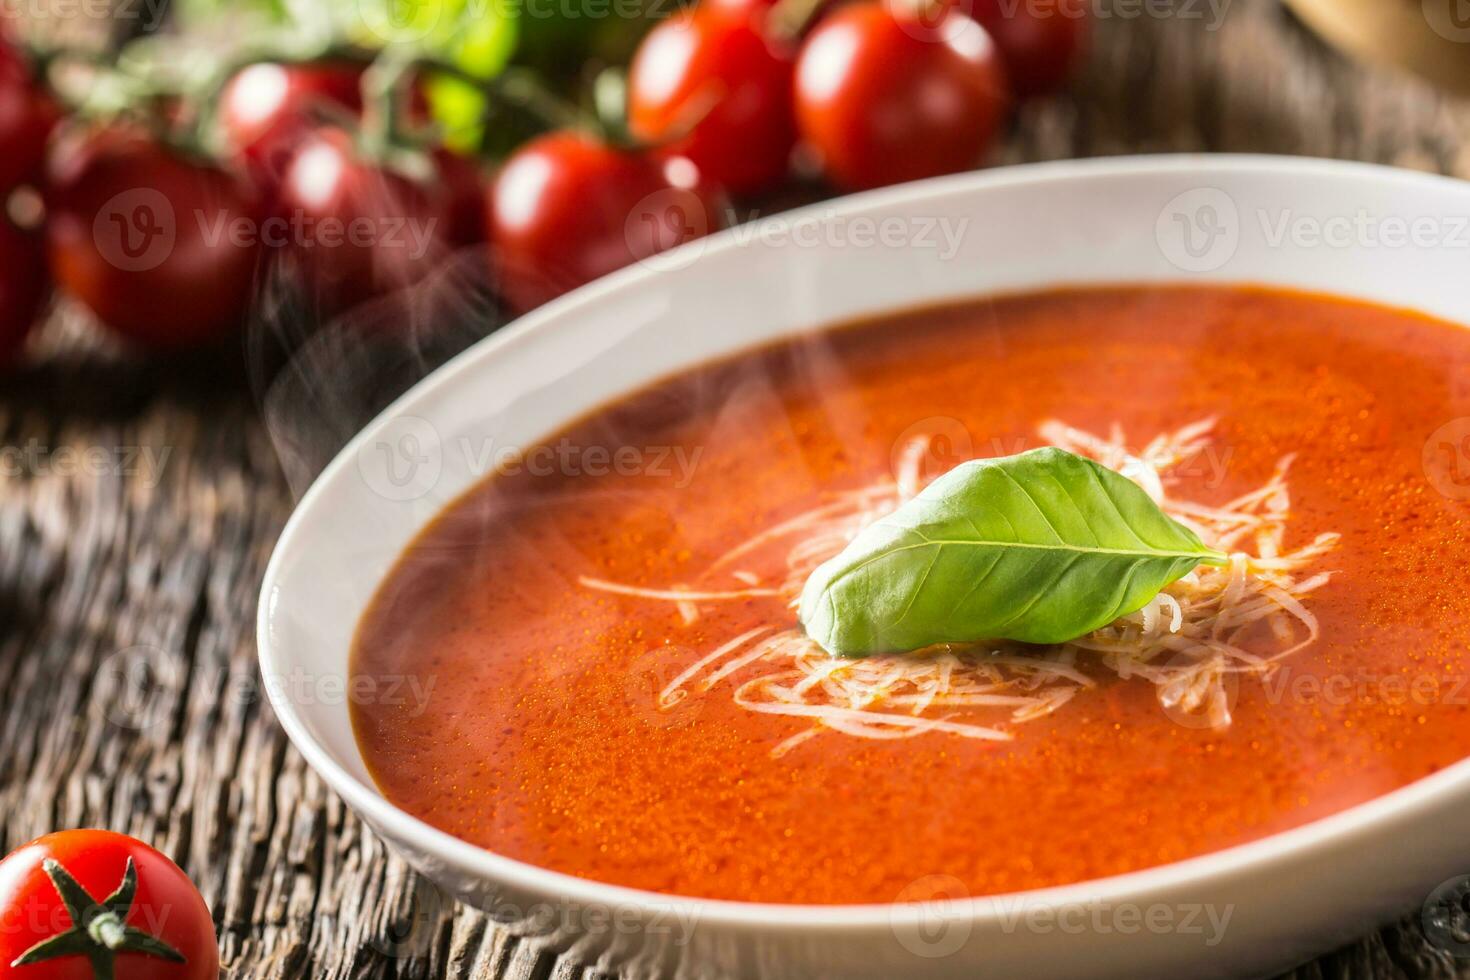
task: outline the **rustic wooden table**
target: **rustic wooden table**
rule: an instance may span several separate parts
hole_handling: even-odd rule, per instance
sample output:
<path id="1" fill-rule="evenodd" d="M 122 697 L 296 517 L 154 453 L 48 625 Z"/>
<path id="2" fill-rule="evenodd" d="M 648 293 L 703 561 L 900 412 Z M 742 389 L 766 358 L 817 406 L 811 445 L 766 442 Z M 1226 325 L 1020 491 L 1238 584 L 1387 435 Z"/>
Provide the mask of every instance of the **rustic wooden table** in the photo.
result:
<path id="1" fill-rule="evenodd" d="M 74 317 L 61 314 L 43 339 L 42 355 L 0 394 L 0 795 L 0 844 L 7 848 L 54 828 L 106 826 L 148 839 L 177 858 L 198 882 L 217 917 L 227 974 L 243 978 L 569 978 L 587 971 L 507 936 L 476 912 L 454 906 L 388 854 L 294 752 L 259 695 L 253 634 L 257 590 L 269 552 L 294 502 L 251 386 L 232 362 L 144 363 L 101 350 Z M 1470 103 L 1446 100 L 1416 82 L 1349 64 L 1306 33 L 1272 0 L 1179 0 L 1164 4 L 1102 3 L 1094 56 L 1073 97 L 1029 108 L 1000 162 L 1154 151 L 1247 151 L 1355 158 L 1470 177 Z M 1416 909 L 1401 921 L 1296 971 L 1295 977 L 1470 977 L 1470 960 L 1457 961 L 1425 938 Z"/>

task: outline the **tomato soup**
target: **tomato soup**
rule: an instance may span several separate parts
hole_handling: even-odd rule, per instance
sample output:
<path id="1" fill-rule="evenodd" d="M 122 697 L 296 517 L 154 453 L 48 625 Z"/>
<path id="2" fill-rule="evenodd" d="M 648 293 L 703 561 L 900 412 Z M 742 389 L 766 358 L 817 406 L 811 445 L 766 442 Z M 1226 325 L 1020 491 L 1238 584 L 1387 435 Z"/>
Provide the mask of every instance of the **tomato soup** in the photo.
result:
<path id="1" fill-rule="evenodd" d="M 998 298 L 886 316 L 748 353 L 664 381 L 557 433 L 450 506 L 403 555 L 364 614 L 353 654 L 353 672 L 426 695 L 354 705 L 355 731 L 371 773 L 394 804 L 455 836 L 515 859 L 590 879 L 678 895 L 783 903 L 883 903 L 902 898 L 915 880 L 941 874 L 975 896 L 1074 882 L 1184 859 L 1291 828 L 1401 787 L 1470 755 L 1470 596 L 1457 569 L 1470 543 L 1470 460 L 1461 459 L 1470 416 L 1470 332 L 1416 314 L 1263 288 L 1072 289 Z M 1160 433 L 1213 419 L 1204 447 L 1169 475 L 1169 491 L 1208 509 L 1248 494 L 1290 460 L 1286 548 L 1330 538 L 1331 550 L 1312 560 L 1320 584 L 1299 601 L 1315 632 L 1279 662 L 1224 678 L 1228 724 L 1168 709 L 1155 684 L 1099 668 L 1084 654 L 1069 663 L 1086 680 L 1056 709 L 1018 725 L 1008 713 L 957 707 L 931 716 L 959 725 L 982 718 L 1004 736 L 986 740 L 933 729 L 871 739 L 743 705 L 730 689 L 760 665 L 729 660 L 729 676 L 706 690 L 680 680 L 727 641 L 796 623 L 787 597 L 768 587 L 785 569 L 754 543 L 787 521 L 891 475 L 912 433 L 926 434 L 930 469 L 1034 446 L 1047 419 L 1143 445 Z M 728 560 L 711 601 L 699 591 L 731 550 L 740 555 L 739 577 Z"/>

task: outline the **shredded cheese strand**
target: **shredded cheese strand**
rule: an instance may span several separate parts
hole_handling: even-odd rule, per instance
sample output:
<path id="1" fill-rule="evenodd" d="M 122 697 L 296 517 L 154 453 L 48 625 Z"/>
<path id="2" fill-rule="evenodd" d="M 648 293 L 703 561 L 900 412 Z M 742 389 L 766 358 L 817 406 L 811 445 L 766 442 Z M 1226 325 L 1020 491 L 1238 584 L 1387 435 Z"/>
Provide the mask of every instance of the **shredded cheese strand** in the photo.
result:
<path id="1" fill-rule="evenodd" d="M 1197 715 L 1217 729 L 1231 724 L 1227 674 L 1270 672 L 1277 662 L 1318 641 L 1321 627 L 1303 600 L 1330 581 L 1331 571 L 1296 577 L 1339 544 L 1339 535 L 1327 533 L 1292 551 L 1284 546 L 1291 501 L 1286 476 L 1293 457 L 1284 457 L 1264 485 L 1221 506 L 1171 498 L 1172 470 L 1206 450 L 1215 419 L 1205 419 L 1157 437 L 1134 454 L 1116 427 L 1107 439 L 1053 420 L 1038 427 L 1047 442 L 1089 457 L 1135 480 L 1170 516 L 1195 530 L 1206 544 L 1231 554 L 1226 566 L 1200 566 L 1159 593 L 1146 606 L 1084 637 L 1047 649 L 1007 643 L 940 646 L 912 653 L 845 660 L 831 657 L 801 631 L 791 614 L 807 577 L 819 564 L 840 552 L 859 532 L 923 489 L 922 464 L 930 447 L 927 438 L 915 439 L 897 452 L 894 477 L 836 495 L 833 500 L 769 527 L 717 559 L 700 578 L 728 576 L 744 588 L 645 588 L 584 576 L 579 581 L 586 589 L 674 603 L 686 626 L 698 620 L 700 603 L 780 599 L 794 622 L 791 628 L 760 627 L 729 640 L 685 669 L 658 694 L 658 708 L 672 711 L 694 690 L 706 692 L 740 676 L 732 695 L 735 705 L 752 712 L 811 720 L 811 726 L 777 743 L 770 755 L 780 758 L 823 732 L 887 741 L 939 732 L 988 742 L 1011 739 L 1003 723 L 1020 724 L 1050 715 L 1097 682 L 1089 669 L 1152 683 L 1163 708 Z M 997 711 L 1007 713 L 993 723 L 981 723 Z"/>

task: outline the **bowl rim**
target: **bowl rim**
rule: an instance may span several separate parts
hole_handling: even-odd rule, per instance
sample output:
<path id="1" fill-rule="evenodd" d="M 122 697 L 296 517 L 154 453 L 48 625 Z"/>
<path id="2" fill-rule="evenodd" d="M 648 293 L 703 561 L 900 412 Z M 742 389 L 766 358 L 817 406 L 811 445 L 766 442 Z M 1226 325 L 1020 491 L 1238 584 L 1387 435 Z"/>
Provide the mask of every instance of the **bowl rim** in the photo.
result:
<path id="1" fill-rule="evenodd" d="M 1305 824 L 1219 850 L 1126 873 L 1036 889 L 907 903 L 809 904 L 742 901 L 663 893 L 584 878 L 534 865 L 467 842 L 410 815 L 336 761 L 311 732 L 281 686 L 266 683 L 267 699 L 291 742 L 307 762 L 350 807 L 386 837 L 402 839 L 435 858 L 486 881 L 580 905 L 617 907 L 661 915 L 688 913 L 697 925 L 759 930 L 769 934 L 888 929 L 936 920 L 998 923 L 1005 910 L 1062 909 L 1103 902 L 1146 904 L 1164 894 L 1250 876 L 1281 860 L 1325 854 L 1361 836 L 1385 831 L 1455 790 L 1470 794 L 1470 756 L 1399 788 Z M 1214 175 L 1305 179 L 1315 177 L 1356 178 L 1381 183 L 1446 188 L 1465 195 L 1470 183 L 1452 177 L 1362 162 L 1280 155 L 1179 153 L 1122 156 L 1022 164 L 930 179 L 823 201 L 772 216 L 779 221 L 846 219 L 866 210 L 923 202 L 959 193 L 991 191 L 1026 185 L 1116 177 L 1176 176 L 1184 172 L 1208 181 Z M 312 515 L 376 430 L 434 390 L 454 384 L 484 361 L 612 294 L 678 271 L 634 265 L 587 284 L 513 321 L 454 357 L 389 404 L 336 454 L 301 497 L 281 533 L 264 573 L 257 614 L 258 663 L 263 676 L 281 676 L 288 666 L 272 637 L 282 567 L 310 533 Z M 738 247 L 738 240 L 727 230 L 680 248 L 701 248 L 706 256 Z M 1248 285 L 1211 278 L 1212 285 Z"/>

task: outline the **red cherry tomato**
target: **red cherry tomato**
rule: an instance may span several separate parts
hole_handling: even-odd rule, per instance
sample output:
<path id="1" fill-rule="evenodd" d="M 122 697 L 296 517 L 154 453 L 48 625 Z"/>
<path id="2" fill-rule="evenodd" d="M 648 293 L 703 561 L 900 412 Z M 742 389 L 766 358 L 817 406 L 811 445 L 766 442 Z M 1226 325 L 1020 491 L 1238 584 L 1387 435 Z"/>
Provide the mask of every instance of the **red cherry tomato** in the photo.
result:
<path id="1" fill-rule="evenodd" d="M 45 265 L 43 245 L 39 236 L 20 230 L 0 216 L 0 369 L 12 363 L 22 347 L 50 291 L 49 274 Z"/>
<path id="2" fill-rule="evenodd" d="M 950 10 L 931 22 L 914 18 L 875 0 L 865 0 L 839 9 L 819 23 L 802 48 L 796 73 L 796 108 L 802 136 L 818 156 L 827 176 L 841 188 L 859 190 L 965 170 L 979 163 L 1011 106 L 1004 73 L 990 37 L 976 22 Z"/>
<path id="3" fill-rule="evenodd" d="M 448 191 L 437 181 L 420 182 L 380 168 L 358 156 L 348 135 L 338 130 L 322 130 L 303 143 L 289 161 L 279 192 L 278 217 L 289 223 L 289 248 L 306 288 L 325 312 L 334 312 L 389 291 L 415 283 L 441 263 L 449 245 Z"/>
<path id="4" fill-rule="evenodd" d="M 93 310 L 102 321 L 138 343 L 157 348 L 185 347 L 219 339 L 240 324 L 252 298 L 264 212 L 260 198 L 251 181 L 212 165 L 189 160 L 141 135 L 113 130 L 95 135 L 78 147 L 63 148 L 50 171 L 47 198 L 47 254 L 58 284 Z"/>
<path id="5" fill-rule="evenodd" d="M 761 22 L 766 14 L 775 4 L 777 0 L 704 0 L 700 5 L 704 10 L 716 9 L 724 13 Z M 757 25 L 764 27 L 764 23 Z"/>
<path id="6" fill-rule="evenodd" d="M 700 181 L 696 166 L 681 158 L 662 160 L 609 146 L 589 136 L 569 131 L 545 135 L 524 146 L 506 162 L 492 189 L 487 206 L 487 220 L 502 293 L 512 307 L 522 313 L 593 279 L 714 230 L 720 223 L 718 203 Z"/>
<path id="7" fill-rule="evenodd" d="M 1009 4 L 1002 0 L 961 0 L 961 5 L 972 5 L 971 14 L 993 37 L 1014 89 L 1020 97 L 1030 97 L 1050 94 L 1065 88 L 1082 59 L 1090 32 L 1090 21 L 1087 0 L 1061 0 L 1041 5 L 1023 3 Z"/>
<path id="8" fill-rule="evenodd" d="M 447 214 L 446 238 L 454 247 L 464 247 L 485 242 L 485 231 L 483 210 L 484 183 L 478 162 L 440 147 L 432 154 L 447 198 Z"/>
<path id="9" fill-rule="evenodd" d="M 324 121 L 322 115 L 335 112 L 355 117 L 362 108 L 360 81 L 363 70 L 358 64 L 328 63 L 285 66 L 269 62 L 248 66 L 233 77 L 221 93 L 220 120 L 229 144 L 262 174 L 274 179 L 280 175 L 292 150 Z"/>
<path id="10" fill-rule="evenodd" d="M 220 120 L 228 144 L 245 159 L 265 185 L 275 187 L 296 148 L 319 129 L 338 121 L 355 120 L 363 110 L 362 79 L 366 66 L 352 62 L 328 61 L 295 65 L 264 63 L 248 66 L 233 77 L 221 93 Z M 409 110 L 414 121 L 424 123 L 429 117 L 428 100 L 421 87 L 413 86 Z"/>
<path id="11" fill-rule="evenodd" d="M 21 183 L 37 181 L 43 170 L 47 141 L 59 118 L 59 112 L 54 102 L 36 85 L 30 66 L 10 44 L 0 39 L 0 197 Z"/>
<path id="12" fill-rule="evenodd" d="M 23 846 L 0 862 L 0 980 L 99 980 L 104 976 L 122 980 L 217 980 L 219 974 L 218 948 L 211 915 L 196 888 L 174 863 L 152 847 L 123 835 L 93 829 L 54 833 Z"/>
<path id="13" fill-rule="evenodd" d="M 756 10 L 716 6 L 681 12 L 656 26 L 641 44 L 631 64 L 628 82 L 629 128 L 636 137 L 694 161 L 704 177 L 736 193 L 750 194 L 768 190 L 784 178 L 797 134 L 791 104 L 794 53 L 763 35 Z"/>

